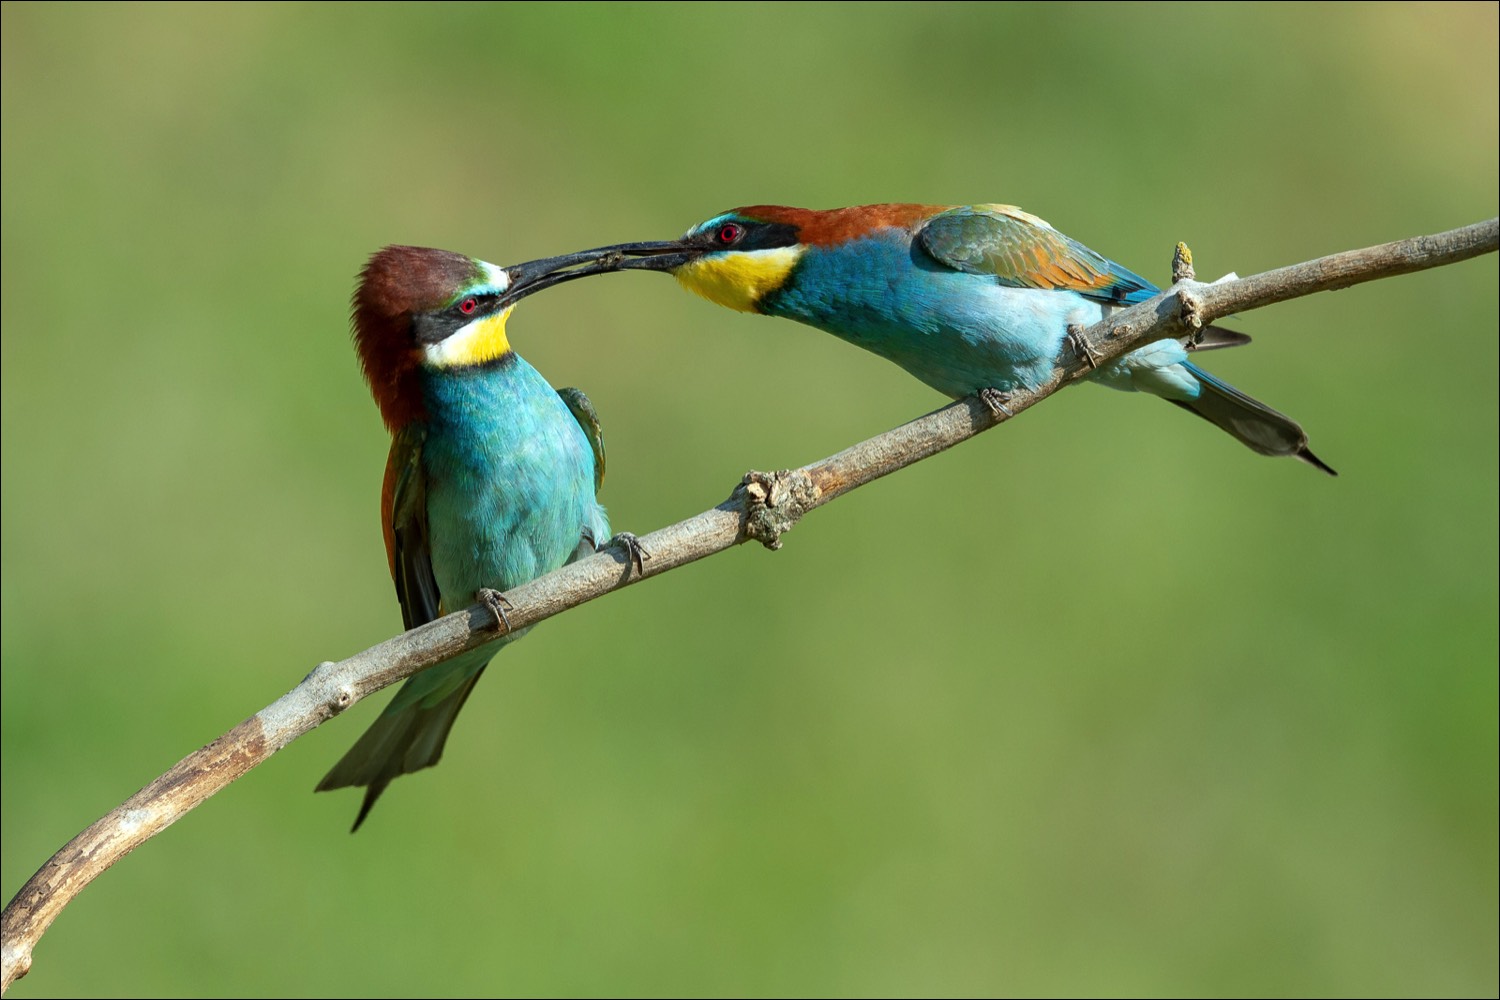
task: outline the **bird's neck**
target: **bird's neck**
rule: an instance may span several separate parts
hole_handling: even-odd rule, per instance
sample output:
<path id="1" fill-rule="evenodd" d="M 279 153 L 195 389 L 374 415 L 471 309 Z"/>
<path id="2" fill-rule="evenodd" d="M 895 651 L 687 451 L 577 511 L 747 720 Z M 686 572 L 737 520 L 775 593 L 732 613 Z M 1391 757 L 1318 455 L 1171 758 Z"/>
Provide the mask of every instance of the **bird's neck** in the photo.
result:
<path id="1" fill-rule="evenodd" d="M 768 293 L 758 304 L 758 312 L 799 321 L 842 336 L 857 333 L 869 325 L 884 326 L 892 322 L 904 296 L 911 294 L 922 276 L 912 274 L 910 237 L 898 230 L 887 229 L 832 247 L 808 247 L 791 279 Z"/>
<path id="2" fill-rule="evenodd" d="M 468 422 L 487 424 L 501 418 L 513 400 L 546 385 L 540 374 L 512 350 L 482 363 L 437 369 L 425 365 L 421 372 L 423 418 L 433 425 Z"/>

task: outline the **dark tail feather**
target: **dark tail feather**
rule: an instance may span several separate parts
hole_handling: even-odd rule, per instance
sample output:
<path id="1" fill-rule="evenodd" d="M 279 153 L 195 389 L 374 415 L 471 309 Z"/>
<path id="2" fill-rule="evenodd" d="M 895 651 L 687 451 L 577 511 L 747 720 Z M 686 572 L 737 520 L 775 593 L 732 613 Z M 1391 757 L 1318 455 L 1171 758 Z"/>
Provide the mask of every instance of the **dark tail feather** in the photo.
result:
<path id="1" fill-rule="evenodd" d="M 1209 326 L 1200 330 L 1195 341 L 1189 346 L 1189 350 L 1202 351 L 1242 346 L 1251 343 L 1251 339 L 1248 335 L 1216 326 Z"/>
<path id="2" fill-rule="evenodd" d="M 322 791 L 351 786 L 364 786 L 368 789 L 350 832 L 357 831 L 384 790 L 395 777 L 438 764 L 448 735 L 461 708 L 483 672 L 482 668 L 449 695 L 428 709 L 416 705 L 379 717 L 322 780 L 315 790 Z"/>
<path id="3" fill-rule="evenodd" d="M 1202 391 L 1197 399 L 1189 401 L 1171 400 L 1177 405 L 1207 420 L 1233 436 L 1251 449 L 1263 455 L 1295 457 L 1330 475 L 1337 476 L 1337 472 L 1314 455 L 1308 447 L 1306 434 L 1297 422 L 1221 381 L 1192 365 L 1185 365 L 1202 384 Z"/>

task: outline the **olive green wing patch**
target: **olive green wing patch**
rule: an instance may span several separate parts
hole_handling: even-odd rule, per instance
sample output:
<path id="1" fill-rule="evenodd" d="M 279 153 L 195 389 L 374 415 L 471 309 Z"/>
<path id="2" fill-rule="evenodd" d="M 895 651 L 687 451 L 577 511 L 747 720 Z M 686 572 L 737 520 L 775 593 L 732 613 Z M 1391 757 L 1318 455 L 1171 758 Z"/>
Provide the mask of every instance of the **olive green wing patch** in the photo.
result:
<path id="1" fill-rule="evenodd" d="M 596 411 L 583 391 L 574 387 L 564 387 L 556 391 L 570 411 L 589 441 L 595 460 L 594 482 L 596 493 L 602 486 L 605 474 L 606 456 L 601 423 Z"/>
<path id="2" fill-rule="evenodd" d="M 978 205 L 952 209 L 929 220 L 916 235 L 918 243 L 934 260 L 956 270 L 977 275 L 991 275 L 1002 284 L 1022 288 L 1073 291 L 1095 300 L 1115 304 L 1143 301 L 1158 291 L 1151 283 L 1057 231 L 1038 218 L 1012 206 Z"/>
<path id="3" fill-rule="evenodd" d="M 436 619 L 440 613 L 440 592 L 432 568 L 426 504 L 425 477 L 421 462 L 425 431 L 409 425 L 394 436 L 388 461 L 385 488 L 386 537 L 395 585 L 406 629 L 410 629 Z"/>

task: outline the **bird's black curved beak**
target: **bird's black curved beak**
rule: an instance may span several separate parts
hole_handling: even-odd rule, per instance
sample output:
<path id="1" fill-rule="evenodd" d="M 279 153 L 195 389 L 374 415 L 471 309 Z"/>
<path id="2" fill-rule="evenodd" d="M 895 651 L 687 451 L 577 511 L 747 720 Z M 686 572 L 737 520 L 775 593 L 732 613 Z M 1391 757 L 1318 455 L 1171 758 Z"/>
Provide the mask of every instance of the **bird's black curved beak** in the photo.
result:
<path id="1" fill-rule="evenodd" d="M 527 295 L 573 279 L 620 270 L 637 269 L 670 271 L 694 259 L 702 253 L 704 249 L 679 240 L 625 243 L 505 267 L 512 282 L 500 301 L 502 305 L 511 306 Z"/>

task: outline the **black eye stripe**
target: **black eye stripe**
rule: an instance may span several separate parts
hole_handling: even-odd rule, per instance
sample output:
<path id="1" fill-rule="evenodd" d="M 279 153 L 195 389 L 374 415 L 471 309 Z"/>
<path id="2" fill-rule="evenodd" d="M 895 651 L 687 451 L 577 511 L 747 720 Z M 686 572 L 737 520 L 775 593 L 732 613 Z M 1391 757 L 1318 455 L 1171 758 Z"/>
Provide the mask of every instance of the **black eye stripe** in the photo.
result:
<path id="1" fill-rule="evenodd" d="M 748 221 L 723 222 L 703 234 L 703 241 L 715 249 L 744 251 L 781 248 L 793 246 L 799 243 L 799 232 L 796 226 L 785 223 Z"/>
<path id="2" fill-rule="evenodd" d="M 501 296 L 493 293 L 463 295 L 448 306 L 432 312 L 415 314 L 412 318 L 412 336 L 418 344 L 433 344 L 441 342 L 466 325 L 494 313 Z M 465 305 L 471 305 L 466 312 Z"/>

